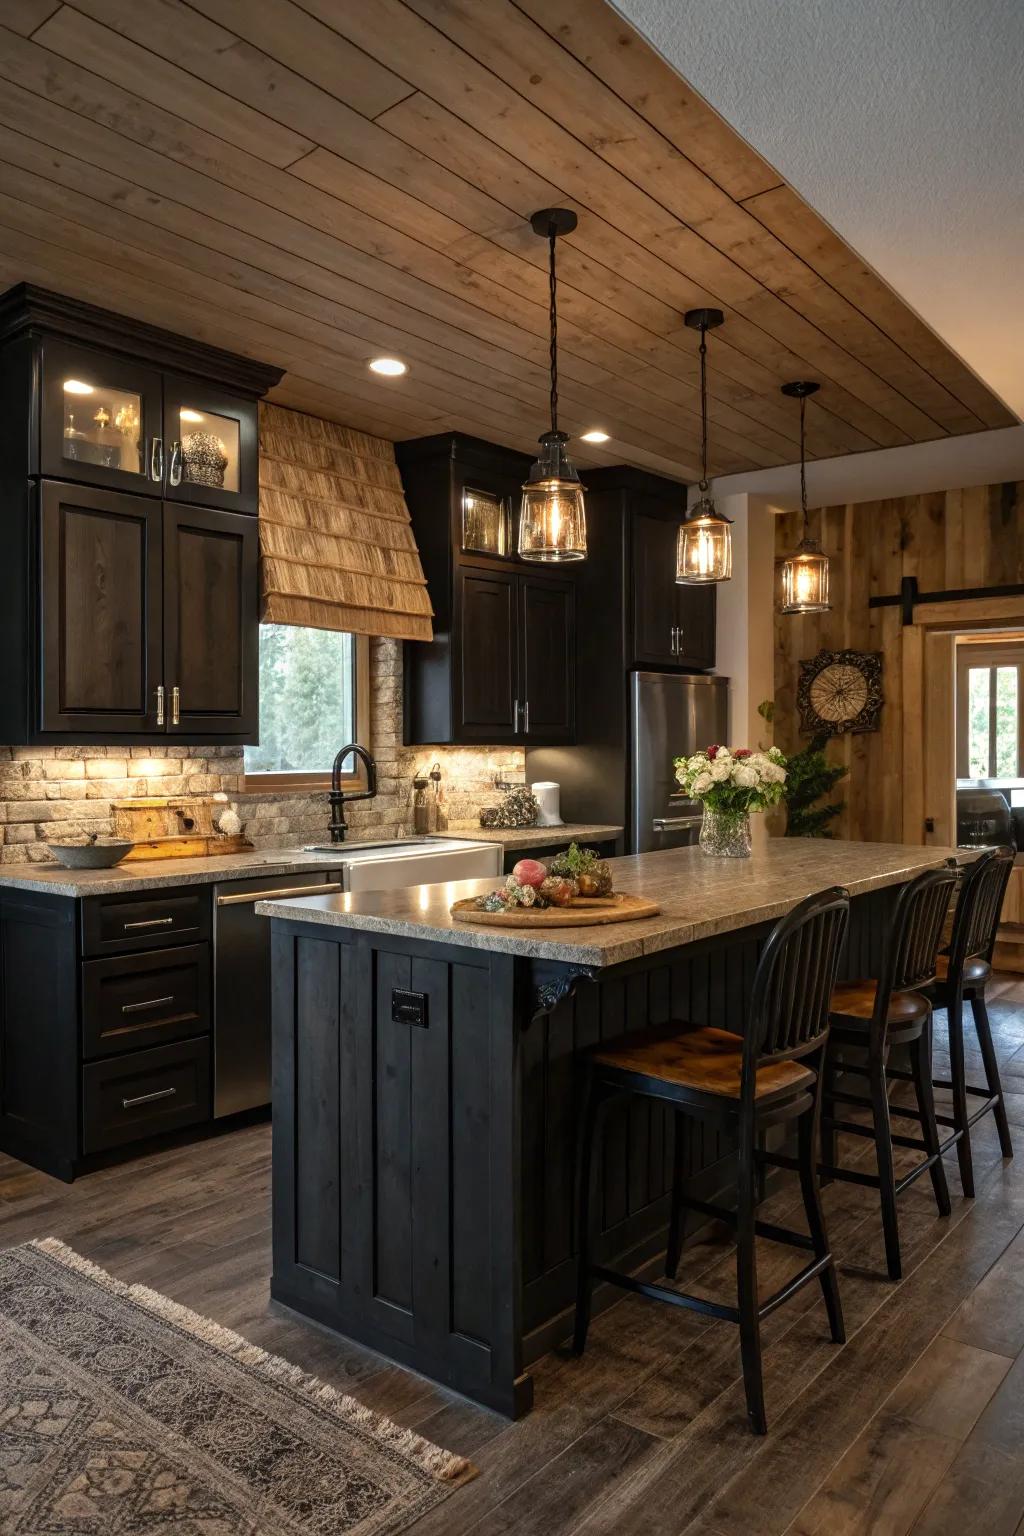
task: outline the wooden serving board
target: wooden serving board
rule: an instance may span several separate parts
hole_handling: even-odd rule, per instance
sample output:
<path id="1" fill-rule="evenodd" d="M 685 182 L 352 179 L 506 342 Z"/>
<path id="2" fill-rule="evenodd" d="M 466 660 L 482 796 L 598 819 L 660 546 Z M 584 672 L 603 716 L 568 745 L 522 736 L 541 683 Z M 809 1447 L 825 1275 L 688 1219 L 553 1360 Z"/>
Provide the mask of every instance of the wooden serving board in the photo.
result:
<path id="1" fill-rule="evenodd" d="M 657 916 L 661 909 L 655 902 L 624 894 L 593 898 L 576 898 L 569 907 L 550 907 L 543 909 L 523 908 L 505 912 L 486 912 L 476 907 L 474 898 L 461 899 L 450 908 L 451 914 L 455 919 L 508 928 L 551 928 L 578 927 L 621 922 Z"/>

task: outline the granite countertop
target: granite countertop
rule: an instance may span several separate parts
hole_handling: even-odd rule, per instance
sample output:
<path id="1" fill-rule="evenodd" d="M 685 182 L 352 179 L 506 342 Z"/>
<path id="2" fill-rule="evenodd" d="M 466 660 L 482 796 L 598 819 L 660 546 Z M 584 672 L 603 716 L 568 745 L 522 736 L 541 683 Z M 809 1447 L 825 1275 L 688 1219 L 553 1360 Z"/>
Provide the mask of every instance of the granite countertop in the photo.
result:
<path id="1" fill-rule="evenodd" d="M 69 897 L 125 893 L 180 885 L 205 884 L 232 878 L 239 879 L 336 869 L 345 861 L 346 847 L 366 847 L 360 840 L 320 854 L 297 849 L 268 849 L 203 857 L 129 861 L 101 870 L 72 870 L 53 862 L 0 866 L 0 889 L 34 891 Z M 559 846 L 571 841 L 609 841 L 622 834 L 622 827 L 568 823 L 560 828 L 488 829 L 477 827 L 454 827 L 437 838 L 480 843 L 501 843 L 505 848 Z"/>
<path id="2" fill-rule="evenodd" d="M 266 916 L 376 932 L 598 968 L 613 965 L 712 936 L 778 919 L 811 893 L 840 884 L 854 896 L 899 883 L 952 857 L 971 858 L 970 850 L 857 842 L 771 839 L 748 860 L 707 857 L 695 846 L 610 860 L 616 891 L 654 899 L 663 909 L 658 917 L 604 926 L 533 931 L 478 925 L 453 919 L 448 909 L 455 900 L 492 890 L 496 881 L 485 879 L 364 894 L 314 897 L 298 902 L 286 899 L 258 903 L 256 910 Z"/>
<path id="3" fill-rule="evenodd" d="M 495 828 L 475 826 L 450 826 L 447 835 L 478 841 L 501 843 L 505 849 L 556 847 L 572 842 L 583 843 L 611 842 L 621 836 L 624 830 L 622 826 L 566 823 L 560 826 L 535 826 L 524 828 Z"/>

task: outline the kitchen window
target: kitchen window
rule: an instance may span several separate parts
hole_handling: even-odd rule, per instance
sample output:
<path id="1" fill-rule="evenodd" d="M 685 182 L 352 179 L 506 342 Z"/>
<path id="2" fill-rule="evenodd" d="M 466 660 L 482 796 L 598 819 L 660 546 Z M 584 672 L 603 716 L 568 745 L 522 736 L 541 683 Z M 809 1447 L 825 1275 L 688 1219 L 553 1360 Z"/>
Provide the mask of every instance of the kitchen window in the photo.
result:
<path id="1" fill-rule="evenodd" d="M 260 744 L 244 748 L 247 788 L 328 788 L 334 757 L 341 746 L 357 739 L 367 744 L 368 706 L 368 639 L 348 633 L 287 625 L 261 624 L 259 644 Z M 342 777 L 345 783 L 354 784 L 359 777 L 352 768 Z"/>
<path id="2" fill-rule="evenodd" d="M 1024 647 L 1023 643 L 996 645 L 962 642 L 957 649 L 957 778 L 962 779 L 1012 779 L 1024 777 Z"/>

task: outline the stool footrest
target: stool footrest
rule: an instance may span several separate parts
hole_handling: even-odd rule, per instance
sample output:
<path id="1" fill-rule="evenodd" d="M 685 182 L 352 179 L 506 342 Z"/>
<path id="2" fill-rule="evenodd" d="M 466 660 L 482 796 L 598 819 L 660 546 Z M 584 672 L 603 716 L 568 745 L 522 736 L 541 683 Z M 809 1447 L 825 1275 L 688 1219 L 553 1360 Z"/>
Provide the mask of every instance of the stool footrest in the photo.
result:
<path id="1" fill-rule="evenodd" d="M 762 1320 L 790 1298 L 807 1283 L 833 1264 L 833 1255 L 829 1252 L 807 1265 L 768 1298 L 758 1306 L 758 1315 Z"/>
<path id="2" fill-rule="evenodd" d="M 755 1219 L 755 1231 L 757 1235 L 770 1240 L 813 1251 L 813 1241 L 808 1235 Z M 707 1202 L 682 1194 L 678 1197 L 680 1205 L 687 1209 L 722 1221 L 731 1226 L 736 1226 L 737 1214 L 734 1209 Z"/>
<path id="3" fill-rule="evenodd" d="M 649 1282 L 640 1281 L 631 1276 L 599 1266 L 593 1266 L 590 1272 L 593 1279 L 607 1282 L 641 1295 L 713 1317 L 735 1323 L 739 1322 L 739 1307 L 717 1303 L 708 1299 L 675 1291 L 668 1287 Z"/>

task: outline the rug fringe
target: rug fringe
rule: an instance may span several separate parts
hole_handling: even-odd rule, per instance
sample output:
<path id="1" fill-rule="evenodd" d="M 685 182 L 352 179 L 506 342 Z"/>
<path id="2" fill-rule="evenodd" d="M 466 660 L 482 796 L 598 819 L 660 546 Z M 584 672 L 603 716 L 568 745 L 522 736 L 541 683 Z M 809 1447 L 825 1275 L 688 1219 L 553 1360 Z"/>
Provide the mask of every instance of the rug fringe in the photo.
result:
<path id="1" fill-rule="evenodd" d="M 181 1327 L 243 1364 L 331 1409 L 336 1416 L 412 1462 L 440 1481 L 455 1483 L 476 1477 L 476 1469 L 464 1458 L 451 1453 L 367 1407 L 299 1367 L 255 1345 L 233 1331 L 141 1284 L 130 1284 L 120 1280 L 55 1237 L 33 1239 L 29 1245 L 121 1297 L 128 1298 L 158 1316 Z"/>

